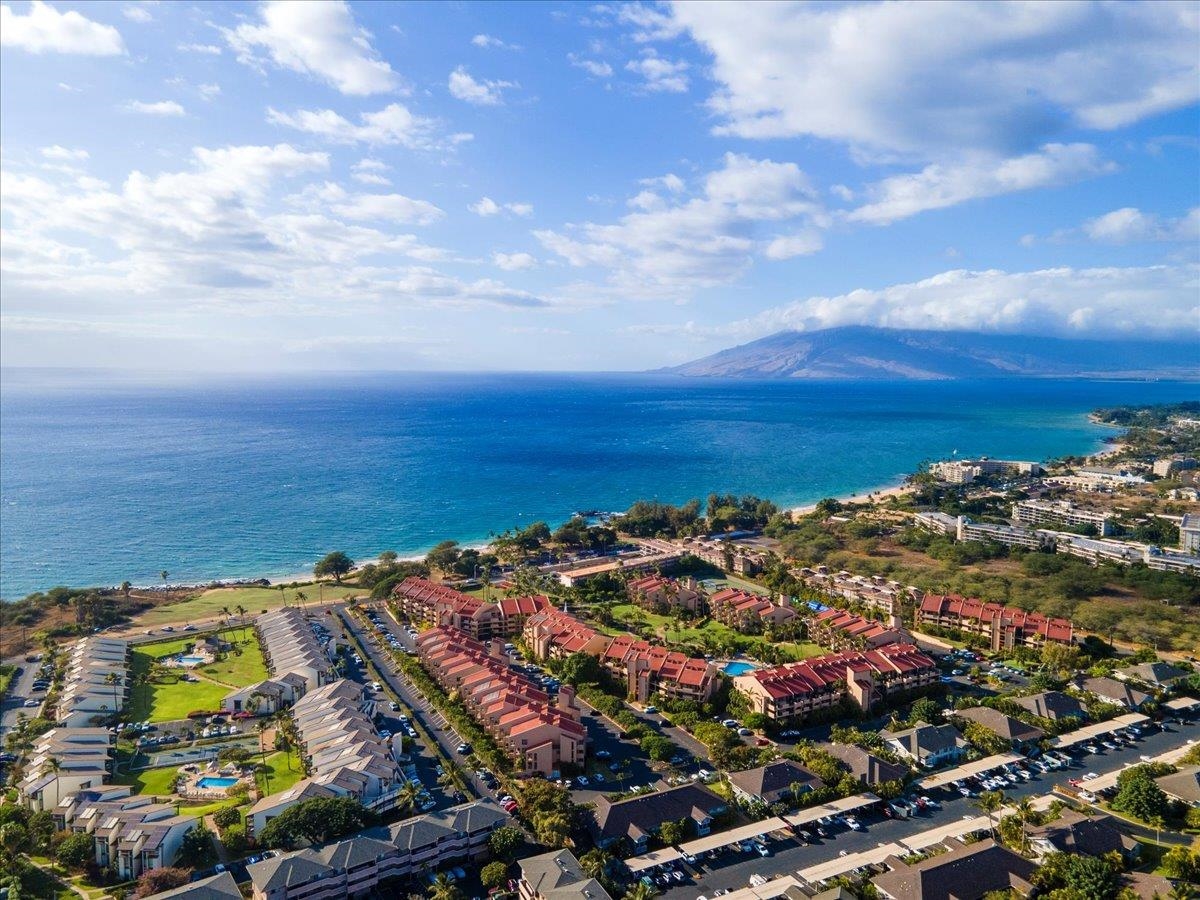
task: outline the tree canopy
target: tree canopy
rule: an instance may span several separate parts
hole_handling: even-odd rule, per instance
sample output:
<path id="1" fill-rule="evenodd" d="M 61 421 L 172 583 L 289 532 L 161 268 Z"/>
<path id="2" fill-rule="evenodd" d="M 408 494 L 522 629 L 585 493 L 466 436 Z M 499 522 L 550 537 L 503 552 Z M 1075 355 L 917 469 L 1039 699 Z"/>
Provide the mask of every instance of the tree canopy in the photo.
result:
<path id="1" fill-rule="evenodd" d="M 342 577 L 350 572 L 354 566 L 354 561 L 343 551 L 335 551 L 328 554 L 314 565 L 314 575 L 320 577 L 332 575 L 336 582 L 340 583 Z"/>
<path id="2" fill-rule="evenodd" d="M 300 843 L 316 844 L 334 840 L 374 824 L 376 817 L 357 800 L 347 797 L 319 798 L 302 802 L 291 807 L 269 822 L 258 836 L 259 843 L 270 848 L 290 849 Z"/>

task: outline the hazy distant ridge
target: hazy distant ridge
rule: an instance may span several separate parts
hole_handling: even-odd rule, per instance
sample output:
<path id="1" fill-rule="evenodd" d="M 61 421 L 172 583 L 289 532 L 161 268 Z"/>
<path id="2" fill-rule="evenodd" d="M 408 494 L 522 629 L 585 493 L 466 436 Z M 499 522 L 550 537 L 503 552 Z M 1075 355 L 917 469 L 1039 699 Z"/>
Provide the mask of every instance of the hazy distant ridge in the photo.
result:
<path id="1" fill-rule="evenodd" d="M 770 378 L 849 379 L 877 378 L 934 380 L 1006 377 L 1151 377 L 1200 379 L 1200 340 L 1169 342 L 1122 340 L 1074 340 L 1024 335 L 999 335 L 964 332 L 898 330 L 861 326 L 852 326 L 812 332 L 785 331 L 662 371 L 683 375 Z"/>

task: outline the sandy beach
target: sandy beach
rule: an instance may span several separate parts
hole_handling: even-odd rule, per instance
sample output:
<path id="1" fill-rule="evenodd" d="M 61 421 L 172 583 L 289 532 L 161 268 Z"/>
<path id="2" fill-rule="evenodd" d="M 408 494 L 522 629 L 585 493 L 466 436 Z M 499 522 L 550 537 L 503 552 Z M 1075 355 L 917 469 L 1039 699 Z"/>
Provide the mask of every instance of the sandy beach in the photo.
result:
<path id="1" fill-rule="evenodd" d="M 842 503 L 881 502 L 892 496 L 900 497 L 913 493 L 913 487 L 906 485 L 900 484 L 834 498 Z M 791 508 L 787 511 L 796 515 L 806 515 L 814 511 L 817 505 L 816 503 Z"/>

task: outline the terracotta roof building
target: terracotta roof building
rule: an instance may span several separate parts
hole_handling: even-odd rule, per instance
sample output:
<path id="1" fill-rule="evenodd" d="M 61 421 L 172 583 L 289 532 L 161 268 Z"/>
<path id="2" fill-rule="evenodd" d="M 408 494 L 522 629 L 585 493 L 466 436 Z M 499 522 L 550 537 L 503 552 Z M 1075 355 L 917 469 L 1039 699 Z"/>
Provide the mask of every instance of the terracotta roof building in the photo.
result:
<path id="1" fill-rule="evenodd" d="M 1010 649 L 1019 646 L 1035 647 L 1046 641 L 1071 644 L 1073 637 L 1073 626 L 1069 620 L 1049 617 L 1037 612 L 1028 613 L 1020 609 L 953 594 L 948 595 L 926 594 L 917 609 L 916 622 L 918 629 L 921 625 L 955 629 L 966 633 L 981 635 L 989 639 L 993 650 Z"/>
<path id="2" fill-rule="evenodd" d="M 733 588 L 727 588 L 712 595 L 709 599 L 712 614 L 719 622 L 743 632 L 758 633 L 769 627 L 777 628 L 794 623 L 798 618 L 797 612 L 789 605 L 774 602 L 767 597 Z"/>
<path id="3" fill-rule="evenodd" d="M 631 580 L 626 587 L 631 602 L 638 606 L 652 611 L 679 608 L 694 613 L 700 612 L 705 602 L 703 593 L 690 583 L 685 583 L 656 574 L 652 574 Z"/>
<path id="4" fill-rule="evenodd" d="M 753 712 L 759 712 L 776 721 L 800 720 L 814 712 L 832 707 L 847 697 L 868 712 L 888 695 L 919 690 L 938 682 L 938 672 L 934 660 L 922 653 L 913 644 L 892 644 L 866 651 L 845 651 L 766 669 L 760 669 L 734 678 L 734 687 L 746 697 Z"/>
<path id="5" fill-rule="evenodd" d="M 874 648 L 895 643 L 913 643 L 912 635 L 899 626 L 898 620 L 886 625 L 840 609 L 831 608 L 822 611 L 810 620 L 810 638 L 816 642 L 836 650 L 845 648 L 862 649 Z"/>

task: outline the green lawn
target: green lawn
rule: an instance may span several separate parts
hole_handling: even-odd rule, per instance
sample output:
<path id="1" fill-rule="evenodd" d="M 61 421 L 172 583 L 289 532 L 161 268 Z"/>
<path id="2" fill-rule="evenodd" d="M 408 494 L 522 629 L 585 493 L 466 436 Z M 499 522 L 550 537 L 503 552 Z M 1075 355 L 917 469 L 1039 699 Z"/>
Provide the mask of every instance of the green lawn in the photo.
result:
<path id="1" fill-rule="evenodd" d="M 179 808 L 180 814 L 200 818 L 212 814 L 221 809 L 229 805 L 231 801 L 227 799 L 225 800 L 215 801 L 196 804 L 182 803 Z M 238 808 L 242 808 L 244 818 L 245 809 L 248 809 L 248 804 L 241 804 Z"/>
<path id="2" fill-rule="evenodd" d="M 191 670 L 197 677 L 214 679 L 196 682 L 170 681 L 148 683 L 136 681 L 139 676 L 149 671 L 153 660 L 178 654 L 197 639 L 195 634 L 137 646 L 132 658 L 132 671 L 135 681 L 126 709 L 126 717 L 133 721 L 161 722 L 185 718 L 191 711 L 219 709 L 221 700 L 234 688 L 252 684 L 269 677 L 257 636 L 253 629 L 226 629 L 220 636 L 234 645 L 235 650 L 228 652 L 223 660 Z"/>
<path id="3" fill-rule="evenodd" d="M 327 584 L 320 586 L 314 583 L 284 588 L 252 587 L 212 588 L 189 600 L 156 607 L 135 618 L 138 625 L 149 626 L 204 620 L 222 615 L 226 606 L 235 614 L 237 605 L 242 605 L 250 616 L 297 601 L 297 593 L 303 593 L 307 596 L 306 604 L 312 606 L 322 597 L 327 600 L 356 596 L 366 596 L 370 592 L 361 588 L 343 585 Z"/>
<path id="4" fill-rule="evenodd" d="M 148 769 L 132 773 L 122 773 L 115 777 L 115 783 L 133 785 L 134 793 L 164 796 L 172 794 L 171 785 L 178 773 L 178 766 Z"/>
<path id="5" fill-rule="evenodd" d="M 710 618 L 701 627 L 687 626 L 675 630 L 675 620 L 670 617 L 647 612 L 631 604 L 617 604 L 611 611 L 620 628 L 607 629 L 612 632 L 623 630 L 624 624 L 633 621 L 642 621 L 654 628 L 666 643 L 700 642 L 707 636 L 729 641 L 757 637 L 753 635 L 746 635 Z M 774 642 L 776 646 L 786 653 L 792 660 L 796 661 L 828 653 L 827 649 L 811 642 Z"/>
<path id="6" fill-rule="evenodd" d="M 303 774 L 298 757 L 292 754 L 290 771 L 286 754 L 282 752 L 277 752 L 266 756 L 266 764 L 269 774 L 269 792 L 267 788 L 267 782 L 262 772 L 258 776 L 258 788 L 264 795 L 268 793 L 277 793 L 290 787 L 303 778 Z"/>

